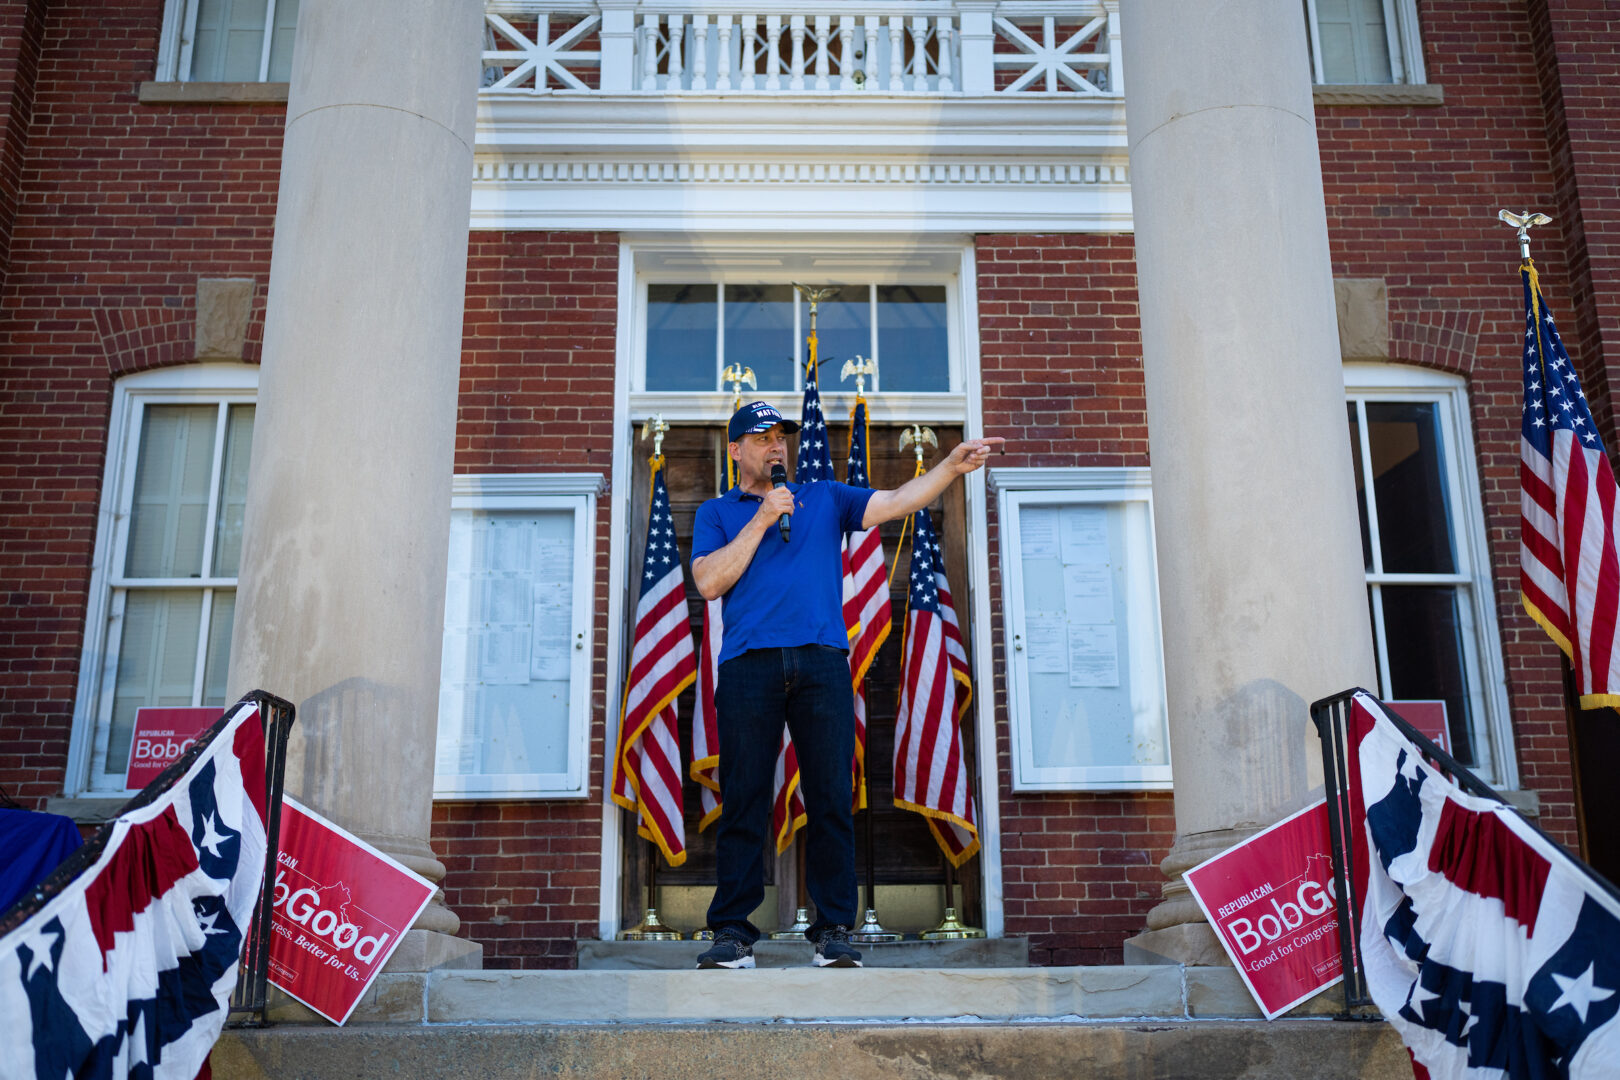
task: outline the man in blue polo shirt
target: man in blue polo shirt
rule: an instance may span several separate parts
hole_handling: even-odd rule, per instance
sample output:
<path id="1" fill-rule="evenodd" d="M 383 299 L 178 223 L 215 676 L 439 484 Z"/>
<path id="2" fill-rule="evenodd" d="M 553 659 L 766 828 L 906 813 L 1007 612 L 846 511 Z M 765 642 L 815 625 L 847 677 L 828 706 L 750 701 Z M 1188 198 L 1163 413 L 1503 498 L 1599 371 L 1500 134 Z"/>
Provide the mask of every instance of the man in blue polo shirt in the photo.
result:
<path id="1" fill-rule="evenodd" d="M 718 885 L 706 918 L 716 940 L 698 959 L 699 968 L 752 968 L 757 929 L 747 917 L 764 899 L 764 850 L 770 814 L 774 768 L 784 722 L 796 746 L 808 823 L 805 867 L 808 891 L 819 916 L 808 932 L 819 966 L 858 967 L 862 958 L 848 941 L 856 906 L 852 812 L 853 703 L 842 602 L 841 542 L 844 534 L 900 518 L 932 502 L 953 480 L 982 466 L 999 437 L 964 441 L 933 469 L 894 490 L 876 491 L 828 481 L 772 487 L 772 466 L 787 466 L 787 437 L 799 428 L 766 402 L 753 402 L 738 409 L 728 424 L 728 451 L 740 469 L 738 486 L 700 506 L 694 525 L 691 568 L 698 590 L 707 599 L 724 598 L 724 628 L 715 698 L 719 735 L 719 780 L 723 807 L 717 835 Z"/>

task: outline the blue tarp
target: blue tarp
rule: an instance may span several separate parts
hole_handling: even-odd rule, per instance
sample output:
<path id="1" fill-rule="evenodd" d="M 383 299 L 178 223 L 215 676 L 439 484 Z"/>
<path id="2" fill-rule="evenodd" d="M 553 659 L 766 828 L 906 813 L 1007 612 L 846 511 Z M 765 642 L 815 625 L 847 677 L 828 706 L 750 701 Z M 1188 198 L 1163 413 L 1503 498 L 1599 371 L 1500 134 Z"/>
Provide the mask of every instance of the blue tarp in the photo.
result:
<path id="1" fill-rule="evenodd" d="M 84 842 L 74 821 L 66 816 L 21 810 L 0 809 L 0 913 L 4 911 L 46 877 Z"/>

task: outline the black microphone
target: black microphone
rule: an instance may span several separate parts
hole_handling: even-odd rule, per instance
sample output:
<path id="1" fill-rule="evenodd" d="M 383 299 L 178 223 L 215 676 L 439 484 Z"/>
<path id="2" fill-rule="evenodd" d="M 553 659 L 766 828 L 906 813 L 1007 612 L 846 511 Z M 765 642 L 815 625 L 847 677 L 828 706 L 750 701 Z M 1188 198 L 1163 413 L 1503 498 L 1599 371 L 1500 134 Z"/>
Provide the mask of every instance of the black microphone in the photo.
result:
<path id="1" fill-rule="evenodd" d="M 782 488 L 786 486 L 786 474 L 782 463 L 772 464 L 771 477 L 773 488 Z M 778 526 L 781 537 L 784 543 L 789 542 L 790 526 L 790 514 L 784 512 L 779 518 Z"/>

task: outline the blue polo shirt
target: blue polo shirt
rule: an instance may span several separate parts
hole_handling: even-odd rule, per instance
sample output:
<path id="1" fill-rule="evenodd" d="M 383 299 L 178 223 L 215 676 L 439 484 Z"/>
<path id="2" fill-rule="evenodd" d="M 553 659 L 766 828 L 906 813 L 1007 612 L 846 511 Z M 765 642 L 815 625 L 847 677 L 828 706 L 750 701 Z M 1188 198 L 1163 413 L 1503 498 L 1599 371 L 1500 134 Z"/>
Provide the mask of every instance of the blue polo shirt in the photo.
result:
<path id="1" fill-rule="evenodd" d="M 849 642 L 842 612 L 842 540 L 845 533 L 858 531 L 873 490 L 831 481 L 786 485 L 797 499 L 791 520 L 790 542 L 784 543 L 777 528 L 768 528 L 749 566 L 723 598 L 724 630 L 719 663 L 753 649 L 821 644 L 847 651 Z M 718 550 L 735 539 L 757 513 L 762 499 L 735 488 L 702 504 L 695 517 L 691 550 L 693 561 Z"/>

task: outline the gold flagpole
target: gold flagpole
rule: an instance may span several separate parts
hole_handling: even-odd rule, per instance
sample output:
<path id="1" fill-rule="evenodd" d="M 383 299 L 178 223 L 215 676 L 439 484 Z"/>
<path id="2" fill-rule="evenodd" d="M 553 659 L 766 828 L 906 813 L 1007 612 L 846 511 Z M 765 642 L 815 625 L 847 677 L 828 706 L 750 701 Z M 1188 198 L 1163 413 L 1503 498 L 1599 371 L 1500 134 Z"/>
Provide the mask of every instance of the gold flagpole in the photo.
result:
<path id="1" fill-rule="evenodd" d="M 683 938 L 682 934 L 661 923 L 657 908 L 657 895 L 656 872 L 657 856 L 652 841 L 647 841 L 646 860 L 647 897 L 643 920 L 635 926 L 618 933 L 618 939 L 628 941 L 677 941 Z M 661 465 L 662 442 L 669 427 L 660 414 L 655 414 L 646 420 L 642 426 L 640 437 L 643 442 L 651 435 L 654 443 L 652 459 L 655 473 Z"/>

